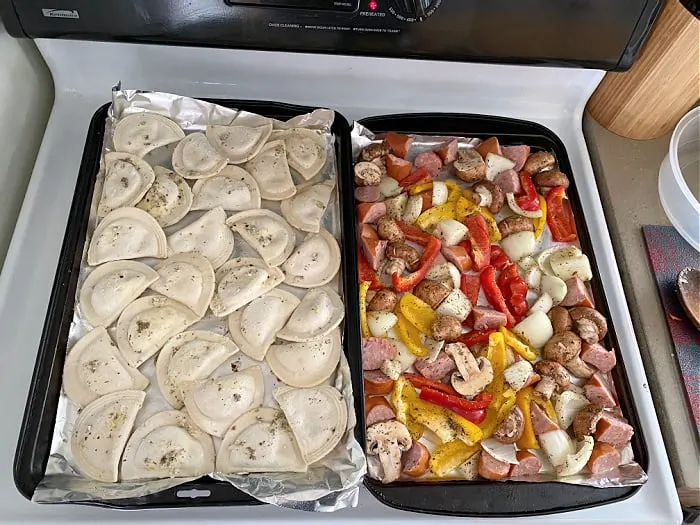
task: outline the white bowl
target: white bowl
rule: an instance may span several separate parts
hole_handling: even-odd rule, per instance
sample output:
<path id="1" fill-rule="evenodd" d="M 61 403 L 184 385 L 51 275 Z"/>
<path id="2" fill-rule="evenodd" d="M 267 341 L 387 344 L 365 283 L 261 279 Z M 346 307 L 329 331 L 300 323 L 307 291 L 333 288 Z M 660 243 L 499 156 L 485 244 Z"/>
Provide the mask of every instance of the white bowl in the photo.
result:
<path id="1" fill-rule="evenodd" d="M 660 166 L 658 187 L 660 199 L 666 215 L 674 227 L 695 250 L 700 251 L 700 204 L 689 188 L 686 180 L 691 180 L 700 185 L 700 107 L 696 107 L 684 116 L 677 125 L 672 135 L 669 147 L 669 152 Z"/>

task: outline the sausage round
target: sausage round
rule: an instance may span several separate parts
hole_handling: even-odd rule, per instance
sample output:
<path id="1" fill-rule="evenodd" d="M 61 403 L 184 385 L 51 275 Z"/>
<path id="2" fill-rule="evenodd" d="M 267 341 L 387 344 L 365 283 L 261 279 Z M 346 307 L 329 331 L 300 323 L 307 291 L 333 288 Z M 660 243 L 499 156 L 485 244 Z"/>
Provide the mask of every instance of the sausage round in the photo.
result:
<path id="1" fill-rule="evenodd" d="M 356 206 L 356 216 L 359 222 L 363 224 L 376 223 L 378 219 L 386 214 L 386 204 L 383 202 L 362 202 Z"/>
<path id="2" fill-rule="evenodd" d="M 414 441 L 410 449 L 404 452 L 401 459 L 402 463 L 402 469 L 404 473 L 412 477 L 418 477 L 422 475 L 427 471 L 430 458 L 430 454 L 427 448 L 422 444 L 416 441 Z"/>
<path id="3" fill-rule="evenodd" d="M 442 160 L 444 164 L 448 164 L 452 162 L 456 159 L 457 155 L 458 147 L 458 139 L 452 139 L 452 140 L 441 145 L 436 151 Z"/>
<path id="4" fill-rule="evenodd" d="M 453 359 L 447 354 L 445 352 L 441 352 L 435 360 L 431 362 L 425 359 L 418 359 L 414 364 L 414 366 L 418 372 L 426 378 L 435 381 L 441 381 L 455 370 L 456 370 L 456 365 Z"/>
<path id="5" fill-rule="evenodd" d="M 493 182 L 502 189 L 503 193 L 519 193 L 521 190 L 521 185 L 519 175 L 515 170 L 509 169 L 497 174 L 494 178 Z"/>
<path id="6" fill-rule="evenodd" d="M 510 470 L 510 463 L 499 461 L 485 451 L 482 451 L 479 461 L 479 475 L 486 479 L 495 481 L 502 480 L 508 477 Z"/>
<path id="7" fill-rule="evenodd" d="M 433 178 L 439 173 L 442 168 L 443 163 L 440 157 L 435 152 L 429 151 L 428 152 L 424 152 L 417 155 L 414 161 L 414 165 L 417 169 L 424 168 Z"/>
<path id="8" fill-rule="evenodd" d="M 593 450 L 587 465 L 592 474 L 599 474 L 607 472 L 616 468 L 619 464 L 621 459 L 620 454 L 614 447 L 606 443 L 597 442 L 594 446 Z"/>
<path id="9" fill-rule="evenodd" d="M 534 401 L 531 401 L 530 406 L 532 424 L 535 435 L 540 435 L 555 430 L 559 428 L 555 422 L 551 420 L 544 410 Z"/>
<path id="10" fill-rule="evenodd" d="M 530 147 L 526 145 L 517 145 L 515 146 L 501 146 L 502 155 L 515 163 L 513 170 L 519 172 L 523 167 L 530 153 Z"/>
<path id="11" fill-rule="evenodd" d="M 362 345 L 362 352 L 363 370 L 375 370 L 379 369 L 385 360 L 391 360 L 395 358 L 397 354 L 397 348 L 390 340 L 376 337 L 371 337 L 367 338 L 363 338 Z"/>
<path id="12" fill-rule="evenodd" d="M 607 382 L 599 373 L 595 373 L 589 380 L 584 387 L 585 396 L 587 397 L 590 402 L 601 406 L 604 408 L 613 408 L 618 404 Z"/>
<path id="13" fill-rule="evenodd" d="M 354 196 L 357 201 L 370 203 L 378 201 L 381 197 L 381 193 L 378 186 L 363 186 L 355 189 Z"/>
<path id="14" fill-rule="evenodd" d="M 592 345 L 584 342 L 582 345 L 582 350 L 580 356 L 583 361 L 595 367 L 602 372 L 605 373 L 609 372 L 616 364 L 616 356 L 614 350 L 608 350 L 598 343 Z"/>
<path id="15" fill-rule="evenodd" d="M 395 414 L 388 401 L 382 396 L 365 397 L 365 412 L 366 428 L 376 423 L 390 420 L 395 418 Z"/>
<path id="16" fill-rule="evenodd" d="M 523 477 L 538 474 L 541 468 L 541 462 L 537 456 L 527 450 L 519 450 L 516 454 L 516 459 L 518 459 L 519 463 L 511 467 L 510 477 Z"/>
<path id="17" fill-rule="evenodd" d="M 609 444 L 617 448 L 622 448 L 629 442 L 634 432 L 633 428 L 627 423 L 609 412 L 603 412 L 595 430 L 594 436 L 597 441 Z"/>
<path id="18" fill-rule="evenodd" d="M 388 394 L 393 390 L 394 380 L 377 370 L 363 371 L 363 381 L 364 393 L 369 396 L 382 395 Z"/>

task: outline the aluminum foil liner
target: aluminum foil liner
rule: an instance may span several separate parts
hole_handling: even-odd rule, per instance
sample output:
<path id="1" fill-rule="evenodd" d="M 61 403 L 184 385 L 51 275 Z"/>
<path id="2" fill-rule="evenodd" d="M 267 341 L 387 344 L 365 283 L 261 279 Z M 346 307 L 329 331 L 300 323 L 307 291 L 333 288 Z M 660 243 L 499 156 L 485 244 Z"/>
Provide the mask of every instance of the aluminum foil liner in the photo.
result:
<path id="1" fill-rule="evenodd" d="M 361 447 L 353 435 L 356 422 L 349 364 L 342 354 L 340 364 L 327 383 L 341 391 L 347 404 L 348 419 L 346 432 L 339 445 L 327 456 L 303 473 L 273 473 L 234 475 L 211 472 L 210 477 L 230 483 L 238 489 L 263 502 L 300 510 L 327 512 L 357 505 L 360 485 L 366 472 L 366 461 Z M 274 130 L 302 127 L 322 130 L 325 134 L 328 160 L 323 170 L 310 183 L 328 179 L 337 181 L 338 175 L 334 144 L 335 139 L 330 130 L 334 117 L 333 110 L 319 109 L 284 122 L 198 100 L 166 93 L 123 90 L 118 86 L 113 89 L 113 101 L 107 118 L 103 154 L 112 151 L 113 124 L 120 118 L 129 114 L 148 111 L 161 114 L 177 122 L 186 132 L 201 131 L 209 124 L 239 124 L 256 125 L 272 121 Z M 146 496 L 181 485 L 197 478 L 178 478 L 136 482 L 103 483 L 83 478 L 75 466 L 70 446 L 70 439 L 79 408 L 62 392 L 59 401 L 51 448 L 44 478 L 35 491 L 33 501 L 46 503 L 98 501 Z M 135 429 L 155 413 L 172 409 L 162 396 L 158 387 L 155 371 L 155 355 L 138 369 L 150 380 L 145 402 L 136 419 Z M 280 383 L 264 361 L 260 363 L 238 352 L 211 375 L 218 376 L 256 364 L 262 367 L 265 379 L 265 393 L 264 406 L 278 407 L 271 393 Z M 78 291 L 90 270 L 86 260 L 89 241 L 97 223 L 97 208 L 104 177 L 103 163 L 96 181 L 77 289 Z M 341 242 L 340 204 L 336 190 L 325 214 L 323 226 Z M 74 314 L 68 337 L 68 350 L 91 328 L 83 318 L 76 297 Z M 227 332 L 226 320 L 207 315 L 187 330 L 206 329 L 222 334 Z M 154 151 L 143 157 L 152 165 L 169 167 L 174 144 Z M 232 257 L 258 257 L 251 247 L 237 233 Z M 205 211 L 191 211 L 182 221 L 164 230 L 167 235 L 198 219 Z M 262 207 L 280 213 L 279 202 L 263 201 Z M 330 284 L 343 296 L 342 284 L 339 275 Z M 301 297 L 305 291 L 282 284 L 282 288 Z M 147 259 L 142 261 L 154 265 L 160 261 Z M 222 440 L 214 438 L 215 450 Z M 113 325 L 108 331 L 113 338 L 115 329 Z M 298 231 L 298 243 L 305 236 Z M 295 183 L 304 182 L 295 176 Z"/>
<path id="2" fill-rule="evenodd" d="M 607 473 L 598 475 L 588 474 L 582 474 L 560 478 L 551 473 L 542 472 L 538 475 L 521 478 L 517 481 L 536 482 L 558 482 L 603 488 L 614 487 L 635 486 L 644 484 L 648 477 L 639 464 L 634 461 L 632 450 L 629 444 L 622 454 L 628 462 Z M 373 143 L 379 143 L 384 139 L 384 134 L 376 134 L 359 123 L 355 122 L 352 131 L 352 145 L 353 159 L 357 159 L 362 149 Z M 444 136 L 416 135 L 412 134 L 414 141 L 410 147 L 415 154 L 425 151 L 432 151 L 439 145 L 445 143 L 448 138 Z M 457 480 L 474 479 L 474 472 L 468 467 L 469 461 L 462 468 L 457 469 L 449 476 L 433 479 L 446 480 Z M 572 243 L 558 243 L 552 240 L 551 235 L 547 227 L 539 241 L 539 251 L 558 245 L 563 246 Z M 368 456 L 368 471 L 370 476 L 376 478 L 381 471 L 381 465 L 376 457 Z M 457 138 L 459 143 L 459 149 L 473 148 L 479 145 L 481 139 L 460 137 L 448 137 Z M 420 440 L 431 450 L 440 442 L 431 442 L 424 437 Z M 488 304 L 482 289 L 479 298 L 479 304 Z M 543 463 L 548 462 L 546 456 L 540 451 L 536 451 Z M 530 305 L 536 296 L 533 292 L 529 292 L 528 298 Z M 615 386 L 608 373 L 607 374 L 608 384 Z M 437 180 L 451 178 L 446 176 L 440 176 Z"/>

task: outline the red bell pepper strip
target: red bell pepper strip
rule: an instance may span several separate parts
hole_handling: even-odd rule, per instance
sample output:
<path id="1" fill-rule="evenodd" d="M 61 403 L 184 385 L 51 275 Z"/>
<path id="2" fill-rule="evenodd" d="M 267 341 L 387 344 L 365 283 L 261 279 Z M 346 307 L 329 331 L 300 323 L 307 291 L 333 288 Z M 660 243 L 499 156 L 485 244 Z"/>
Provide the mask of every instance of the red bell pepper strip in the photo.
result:
<path id="1" fill-rule="evenodd" d="M 490 252 L 491 250 L 490 259 L 490 264 L 499 270 L 502 270 L 510 261 L 508 257 L 505 253 L 499 246 L 495 245 L 491 245 Z"/>
<path id="2" fill-rule="evenodd" d="M 488 343 L 490 335 L 496 331 L 494 330 L 471 330 L 470 332 L 462 334 L 458 340 L 458 342 L 462 343 L 469 347 L 482 343 Z"/>
<path id="3" fill-rule="evenodd" d="M 487 409 L 493 398 L 492 394 L 484 393 L 478 394 L 471 400 L 465 398 L 458 395 L 454 395 L 446 394 L 440 391 L 429 388 L 422 388 L 419 396 L 422 400 L 430 402 L 448 409 L 458 408 L 464 410 L 474 410 Z"/>
<path id="4" fill-rule="evenodd" d="M 376 275 L 376 273 L 369 264 L 363 254 L 361 249 L 358 248 L 358 264 L 359 282 L 367 281 L 370 282 L 369 290 L 375 290 L 382 289 L 383 285 Z"/>
<path id="5" fill-rule="evenodd" d="M 486 409 L 470 410 L 465 410 L 458 407 L 452 407 L 450 410 L 470 421 L 473 423 L 478 425 L 484 421 L 486 417 L 487 411 Z"/>
<path id="6" fill-rule="evenodd" d="M 480 276 L 475 274 L 462 274 L 461 276 L 460 289 L 468 298 L 472 305 L 476 305 L 477 304 L 481 283 Z"/>
<path id="7" fill-rule="evenodd" d="M 577 233 L 573 215 L 569 201 L 565 193 L 565 188 L 562 186 L 557 186 L 549 191 L 546 197 L 547 213 L 547 223 L 550 229 L 553 240 L 560 242 L 571 242 L 577 240 Z"/>
<path id="8" fill-rule="evenodd" d="M 426 168 L 418 168 L 409 175 L 400 181 L 398 182 L 402 187 L 406 187 L 411 186 L 415 184 L 426 182 L 431 182 L 432 178 Z M 427 179 L 424 182 L 423 179 Z M 539 201 L 538 204 L 539 207 Z"/>
<path id="9" fill-rule="evenodd" d="M 519 274 L 517 269 L 517 265 L 510 263 L 502 269 L 497 281 L 497 283 L 506 301 L 507 306 L 516 317 L 517 320 L 526 314 L 529 308 L 526 298 L 528 286 Z"/>
<path id="10" fill-rule="evenodd" d="M 507 327 L 512 327 L 516 322 L 506 303 L 505 299 L 496 281 L 495 273 L 496 271 L 493 266 L 487 266 L 485 270 L 481 273 L 481 283 L 488 301 L 495 309 L 505 314 L 507 318 Z"/>
<path id="11" fill-rule="evenodd" d="M 528 211 L 537 211 L 540 205 L 538 193 L 529 173 L 524 170 L 522 170 L 519 175 L 522 189 L 521 194 L 516 199 L 516 201 L 521 208 Z"/>
<path id="12" fill-rule="evenodd" d="M 440 252 L 442 244 L 440 240 L 431 236 L 424 249 L 420 262 L 420 268 L 407 276 L 403 276 L 398 272 L 392 273 L 392 284 L 396 292 L 406 292 L 411 290 L 423 280 L 430 269 L 437 256 Z"/>
<path id="13" fill-rule="evenodd" d="M 402 221 L 396 220 L 396 222 L 399 227 L 404 234 L 407 240 L 414 242 L 423 246 L 426 246 L 430 240 L 434 238 L 433 236 L 425 232 L 416 226 L 410 225 Z"/>
<path id="14" fill-rule="evenodd" d="M 487 224 L 484 218 L 481 214 L 475 214 L 468 216 L 465 220 L 465 225 L 467 226 L 470 239 L 473 264 L 474 271 L 480 271 L 489 265 L 491 252 L 490 251 L 490 244 L 488 228 Z"/>
<path id="15" fill-rule="evenodd" d="M 429 389 L 453 396 L 459 396 L 460 394 L 449 385 L 428 379 L 421 375 L 412 373 L 403 373 L 402 376 L 410 382 L 415 388 L 424 389 Z"/>

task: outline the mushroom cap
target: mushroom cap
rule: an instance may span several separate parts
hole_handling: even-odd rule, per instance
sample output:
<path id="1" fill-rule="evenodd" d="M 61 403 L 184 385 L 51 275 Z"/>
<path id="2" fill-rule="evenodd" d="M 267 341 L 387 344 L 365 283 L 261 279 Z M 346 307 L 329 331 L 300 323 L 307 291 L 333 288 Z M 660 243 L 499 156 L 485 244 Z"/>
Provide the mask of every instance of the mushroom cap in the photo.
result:
<path id="1" fill-rule="evenodd" d="M 553 335 L 547 342 L 544 347 L 542 356 L 545 360 L 552 361 L 563 364 L 573 359 L 578 356 L 581 350 L 581 340 L 579 336 L 570 330 L 567 330 Z"/>
<path id="2" fill-rule="evenodd" d="M 491 196 L 491 202 L 488 206 L 489 210 L 493 213 L 500 211 L 504 204 L 505 200 L 505 196 L 501 187 L 488 180 L 480 181 L 475 184 L 472 189 L 474 192 L 478 192 L 479 188 L 489 192 Z"/>
<path id="3" fill-rule="evenodd" d="M 367 430 L 367 452 L 371 455 L 379 455 L 379 444 L 384 443 L 395 442 L 401 451 L 407 451 L 412 445 L 412 438 L 406 426 L 395 420 L 389 420 L 372 425 Z"/>
<path id="4" fill-rule="evenodd" d="M 573 422 L 573 431 L 577 439 L 581 439 L 595 432 L 597 425 L 601 418 L 604 412 L 604 410 L 602 406 L 595 404 L 589 404 L 579 411 Z"/>
<path id="5" fill-rule="evenodd" d="M 555 382 L 559 391 L 567 388 L 570 383 L 570 374 L 563 365 L 554 361 L 543 360 L 536 363 L 534 366 L 535 371 L 542 376 L 551 377 Z"/>
<path id="6" fill-rule="evenodd" d="M 607 334 L 608 327 L 606 318 L 601 313 L 594 309 L 589 307 L 574 307 L 569 310 L 569 314 L 574 322 L 580 322 L 582 319 L 594 323 L 598 330 L 598 338 L 601 339 Z"/>

